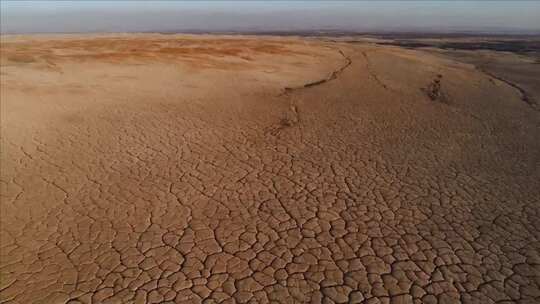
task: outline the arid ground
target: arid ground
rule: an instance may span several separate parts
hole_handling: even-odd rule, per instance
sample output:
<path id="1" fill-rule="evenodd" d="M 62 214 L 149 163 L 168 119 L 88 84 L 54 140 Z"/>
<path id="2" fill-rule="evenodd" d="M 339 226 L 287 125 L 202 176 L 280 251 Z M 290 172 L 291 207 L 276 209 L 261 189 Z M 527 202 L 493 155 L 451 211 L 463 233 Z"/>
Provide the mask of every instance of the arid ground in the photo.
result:
<path id="1" fill-rule="evenodd" d="M 540 110 L 532 101 L 539 100 L 538 62 L 523 54 L 484 50 L 479 53 L 501 61 L 501 65 L 476 65 L 472 51 L 411 49 L 364 40 L 353 43 L 319 38 L 191 35 L 121 34 L 113 35 L 3 36 L 1 48 L 1 215 L 0 303 L 501 303 L 540 303 Z M 527 65 L 525 76 L 522 69 L 507 70 L 515 64 Z"/>

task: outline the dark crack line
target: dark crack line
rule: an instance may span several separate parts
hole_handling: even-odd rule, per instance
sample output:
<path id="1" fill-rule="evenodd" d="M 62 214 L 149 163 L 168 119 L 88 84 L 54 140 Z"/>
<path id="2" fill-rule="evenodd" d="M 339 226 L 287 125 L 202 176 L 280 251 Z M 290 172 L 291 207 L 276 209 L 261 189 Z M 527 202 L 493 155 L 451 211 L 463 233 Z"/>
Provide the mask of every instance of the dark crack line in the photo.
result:
<path id="1" fill-rule="evenodd" d="M 521 96 L 521 100 L 528 104 L 529 106 L 535 110 L 540 111 L 540 108 L 538 108 L 538 104 L 533 100 L 526 90 L 521 87 L 517 84 L 505 79 L 487 71 L 481 67 L 477 65 L 477 69 L 490 77 L 500 81 L 512 87 L 517 90 L 520 94 Z"/>
<path id="2" fill-rule="evenodd" d="M 340 49 L 336 48 L 339 53 L 346 61 L 346 63 L 340 67 L 336 70 L 335 70 L 326 78 L 321 79 L 316 81 L 310 82 L 298 87 L 290 88 L 292 87 L 285 87 L 284 90 L 279 96 L 285 95 L 289 93 L 294 91 L 312 87 L 324 84 L 335 79 L 347 68 L 352 64 L 352 60 Z"/>
<path id="3" fill-rule="evenodd" d="M 311 82 L 305 84 L 301 86 L 293 88 L 285 87 L 282 93 L 277 96 L 280 97 L 286 95 L 294 91 L 310 88 L 316 86 L 321 85 L 330 81 L 337 79 L 340 74 L 347 68 L 352 64 L 352 60 L 339 48 L 332 48 L 337 50 L 342 57 L 346 60 L 346 63 L 335 70 L 326 78 Z M 300 122 L 300 118 L 298 106 L 292 98 L 289 103 L 289 108 L 284 118 L 282 118 L 278 124 L 274 126 L 269 128 L 265 133 L 270 134 L 274 136 L 278 136 L 282 130 L 296 125 Z"/>
<path id="4" fill-rule="evenodd" d="M 362 55 L 363 55 L 366 61 L 366 68 L 370 76 L 380 85 L 385 89 L 388 90 L 388 88 L 386 84 L 384 84 L 372 70 L 371 68 L 370 61 L 365 51 L 362 51 Z"/>

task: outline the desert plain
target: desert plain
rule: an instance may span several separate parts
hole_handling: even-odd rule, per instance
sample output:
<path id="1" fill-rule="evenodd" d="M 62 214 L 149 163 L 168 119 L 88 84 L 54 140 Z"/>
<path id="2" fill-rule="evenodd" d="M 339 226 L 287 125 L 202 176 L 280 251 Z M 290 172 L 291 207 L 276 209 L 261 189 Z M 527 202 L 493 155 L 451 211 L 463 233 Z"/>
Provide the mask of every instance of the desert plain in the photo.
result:
<path id="1" fill-rule="evenodd" d="M 370 39 L 354 40 L 298 37 L 132 34 L 96 35 L 41 35 L 1 36 L 1 138 L 0 303 L 512 303 L 540 303 L 540 113 L 537 105 L 540 95 L 538 58 L 514 52 L 407 48 Z"/>

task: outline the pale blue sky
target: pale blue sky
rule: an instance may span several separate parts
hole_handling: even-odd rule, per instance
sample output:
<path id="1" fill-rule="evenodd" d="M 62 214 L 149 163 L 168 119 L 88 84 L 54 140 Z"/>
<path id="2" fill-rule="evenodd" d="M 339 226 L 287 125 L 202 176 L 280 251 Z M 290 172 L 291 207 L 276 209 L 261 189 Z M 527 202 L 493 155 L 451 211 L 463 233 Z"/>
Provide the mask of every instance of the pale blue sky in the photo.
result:
<path id="1" fill-rule="evenodd" d="M 313 30 L 324 29 L 370 31 L 478 31 L 540 33 L 540 1 L 265 1 L 73 1 L 18 1 L 1 0 L 1 29 L 3 33 L 46 32 L 110 32 L 199 30 L 204 31 L 252 30 L 259 31 L 286 30 Z"/>

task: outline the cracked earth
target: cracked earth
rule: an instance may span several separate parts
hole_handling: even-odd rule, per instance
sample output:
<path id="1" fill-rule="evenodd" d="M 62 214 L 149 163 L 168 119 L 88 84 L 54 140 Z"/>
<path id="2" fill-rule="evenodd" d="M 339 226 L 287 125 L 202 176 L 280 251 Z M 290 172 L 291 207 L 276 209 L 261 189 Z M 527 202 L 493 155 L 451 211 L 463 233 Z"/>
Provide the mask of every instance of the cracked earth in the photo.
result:
<path id="1" fill-rule="evenodd" d="M 540 114 L 522 100 L 520 90 L 465 63 L 412 50 L 366 43 L 351 44 L 298 38 L 276 38 L 161 35 L 73 36 L 2 36 L 1 57 L 1 195 L 0 303 L 505 303 L 540 303 Z"/>

